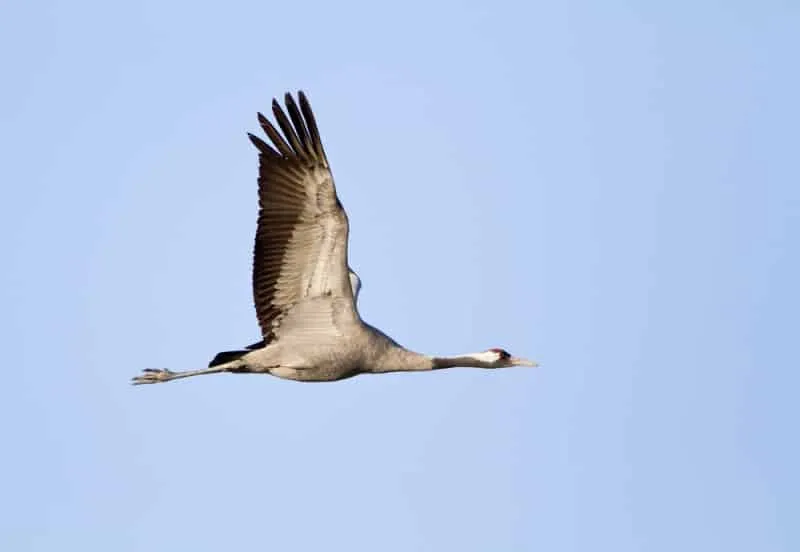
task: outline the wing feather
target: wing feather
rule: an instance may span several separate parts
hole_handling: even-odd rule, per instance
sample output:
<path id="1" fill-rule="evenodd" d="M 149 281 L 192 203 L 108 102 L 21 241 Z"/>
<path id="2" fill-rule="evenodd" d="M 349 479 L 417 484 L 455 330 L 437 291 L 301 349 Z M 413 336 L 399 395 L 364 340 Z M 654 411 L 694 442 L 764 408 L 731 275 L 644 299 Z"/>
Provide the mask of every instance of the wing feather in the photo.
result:
<path id="1" fill-rule="evenodd" d="M 328 161 L 323 147 L 317 125 L 309 102 L 304 94 L 301 91 L 299 94 L 300 108 L 307 123 L 310 136 L 311 143 L 318 159 L 327 166 Z"/>
<path id="2" fill-rule="evenodd" d="M 276 100 L 273 100 L 272 109 L 276 120 L 285 137 L 289 142 L 294 152 L 300 155 L 302 155 L 306 153 L 301 143 L 297 133 L 285 113 Z"/>
<path id="3" fill-rule="evenodd" d="M 304 152 L 317 160 L 314 151 L 310 147 L 310 139 L 309 132 L 297 105 L 291 95 L 287 93 L 285 99 L 286 106 L 293 125 L 299 136 Z"/>

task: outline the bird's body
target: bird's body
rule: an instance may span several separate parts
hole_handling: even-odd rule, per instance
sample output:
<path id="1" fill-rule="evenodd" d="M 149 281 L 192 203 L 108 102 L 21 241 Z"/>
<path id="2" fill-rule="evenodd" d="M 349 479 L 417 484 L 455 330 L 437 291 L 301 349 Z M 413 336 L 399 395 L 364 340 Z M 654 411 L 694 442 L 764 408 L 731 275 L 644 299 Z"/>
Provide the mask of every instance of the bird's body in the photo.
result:
<path id="1" fill-rule="evenodd" d="M 183 372 L 149 369 L 133 379 L 135 384 L 154 383 L 197 375 L 225 372 L 236 373 L 267 373 L 278 377 L 300 381 L 335 381 L 359 374 L 404 371 L 424 371 L 457 366 L 492 368 L 536 363 L 513 357 L 500 348 L 454 357 L 430 357 L 403 348 L 382 332 L 362 321 L 355 304 L 362 282 L 348 266 L 347 252 L 349 227 L 347 216 L 336 194 L 334 182 L 310 105 L 301 91 L 298 107 L 291 95 L 286 95 L 287 116 L 277 102 L 273 100 L 273 112 L 282 133 L 259 113 L 259 121 L 272 145 L 251 134 L 250 139 L 259 151 L 259 216 L 254 249 L 253 286 L 255 305 L 264 340 L 243 350 L 219 353 L 206 369 Z"/>
<path id="2" fill-rule="evenodd" d="M 402 348 L 382 332 L 363 323 L 335 321 L 329 326 L 338 329 L 335 334 L 329 335 L 325 332 L 296 332 L 270 346 L 249 352 L 239 359 L 246 371 L 251 371 L 253 367 L 263 367 L 270 374 L 278 377 L 300 381 L 334 381 L 373 371 L 372 367 L 396 367 L 396 371 L 411 369 L 416 365 L 422 371 L 432 360 Z"/>

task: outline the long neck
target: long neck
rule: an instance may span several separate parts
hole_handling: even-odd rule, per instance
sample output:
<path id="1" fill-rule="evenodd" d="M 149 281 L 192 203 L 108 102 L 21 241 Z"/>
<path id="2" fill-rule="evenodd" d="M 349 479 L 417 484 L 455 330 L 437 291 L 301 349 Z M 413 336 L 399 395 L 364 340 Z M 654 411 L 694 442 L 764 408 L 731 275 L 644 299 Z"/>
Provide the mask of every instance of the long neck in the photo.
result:
<path id="1" fill-rule="evenodd" d="M 464 355 L 448 357 L 434 357 L 433 360 L 434 369 L 441 369 L 457 367 L 468 367 L 485 368 L 489 367 L 489 363 L 487 361 L 480 359 L 478 354 L 473 353 Z"/>
<path id="2" fill-rule="evenodd" d="M 377 363 L 370 367 L 369 371 L 375 373 L 415 371 L 427 371 L 457 367 L 473 367 L 484 368 L 488 367 L 488 363 L 480 358 L 479 353 L 448 357 L 432 357 L 401 348 L 394 348 L 385 352 Z"/>
<path id="3" fill-rule="evenodd" d="M 399 347 L 392 347 L 382 352 L 375 361 L 366 367 L 366 371 L 374 373 L 400 372 L 409 371 L 429 371 L 435 369 L 434 364 L 434 358 Z"/>

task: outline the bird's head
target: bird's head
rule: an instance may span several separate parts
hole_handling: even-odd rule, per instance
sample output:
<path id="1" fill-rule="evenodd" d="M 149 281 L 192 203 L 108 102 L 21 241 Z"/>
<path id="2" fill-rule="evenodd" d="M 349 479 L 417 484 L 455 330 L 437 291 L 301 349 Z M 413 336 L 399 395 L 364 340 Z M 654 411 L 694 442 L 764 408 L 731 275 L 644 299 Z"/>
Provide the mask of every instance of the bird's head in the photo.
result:
<path id="1" fill-rule="evenodd" d="M 487 368 L 500 368 L 516 366 L 524 366 L 537 367 L 538 363 L 534 361 L 519 357 L 514 356 L 504 349 L 500 348 L 491 348 L 484 352 L 477 355 L 485 363 Z"/>

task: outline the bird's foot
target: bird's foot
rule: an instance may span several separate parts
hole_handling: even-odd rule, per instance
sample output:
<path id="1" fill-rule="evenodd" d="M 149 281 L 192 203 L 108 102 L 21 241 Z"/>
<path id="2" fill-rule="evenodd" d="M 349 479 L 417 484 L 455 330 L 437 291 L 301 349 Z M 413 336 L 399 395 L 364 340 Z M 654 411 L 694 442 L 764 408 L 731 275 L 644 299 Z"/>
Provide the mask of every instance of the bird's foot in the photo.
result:
<path id="1" fill-rule="evenodd" d="M 176 373 L 167 369 L 144 369 L 142 374 L 133 378 L 131 383 L 134 385 L 151 384 L 169 381 L 175 378 Z"/>

